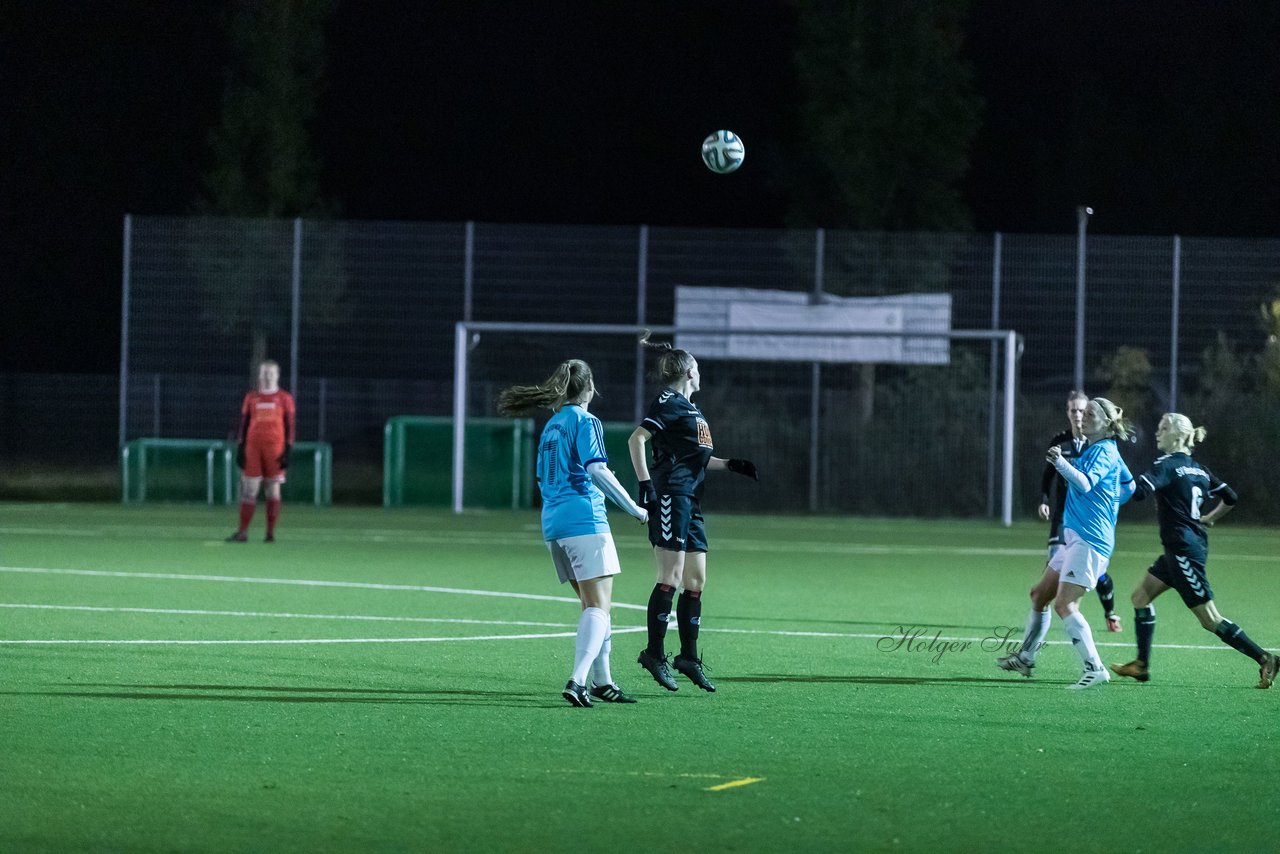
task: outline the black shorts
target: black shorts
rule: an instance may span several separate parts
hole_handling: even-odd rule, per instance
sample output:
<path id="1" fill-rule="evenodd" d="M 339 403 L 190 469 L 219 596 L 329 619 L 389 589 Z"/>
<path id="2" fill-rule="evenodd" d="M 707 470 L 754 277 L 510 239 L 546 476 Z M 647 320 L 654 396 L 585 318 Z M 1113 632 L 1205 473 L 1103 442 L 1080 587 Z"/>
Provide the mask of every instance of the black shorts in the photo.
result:
<path id="1" fill-rule="evenodd" d="M 1189 609 L 1213 600 L 1213 595 L 1205 571 L 1205 562 L 1207 555 L 1179 551 L 1167 550 L 1152 564 L 1148 571 L 1154 577 L 1177 591 Z"/>
<path id="2" fill-rule="evenodd" d="M 649 539 L 653 546 L 674 551 L 704 553 L 708 550 L 704 524 L 699 502 L 691 496 L 681 495 L 657 495 L 657 505 L 650 508 L 649 527 Z"/>

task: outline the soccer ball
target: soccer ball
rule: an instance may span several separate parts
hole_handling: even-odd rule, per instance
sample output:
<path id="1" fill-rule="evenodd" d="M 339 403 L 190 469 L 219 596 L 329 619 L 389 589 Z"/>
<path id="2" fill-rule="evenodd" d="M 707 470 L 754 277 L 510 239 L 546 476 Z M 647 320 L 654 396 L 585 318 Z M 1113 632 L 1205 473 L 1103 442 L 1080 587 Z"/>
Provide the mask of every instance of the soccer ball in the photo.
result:
<path id="1" fill-rule="evenodd" d="M 701 152 L 703 161 L 710 170 L 718 174 L 728 174 L 739 168 L 745 158 L 745 150 L 741 139 L 731 131 L 719 130 L 707 137 L 702 144 Z"/>

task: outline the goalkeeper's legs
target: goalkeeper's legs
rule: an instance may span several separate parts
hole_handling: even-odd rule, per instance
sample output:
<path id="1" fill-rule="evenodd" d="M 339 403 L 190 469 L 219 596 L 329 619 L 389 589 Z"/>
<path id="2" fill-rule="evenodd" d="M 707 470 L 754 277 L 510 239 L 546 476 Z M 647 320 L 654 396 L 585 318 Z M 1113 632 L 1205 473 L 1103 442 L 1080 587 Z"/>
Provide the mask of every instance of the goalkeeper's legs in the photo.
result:
<path id="1" fill-rule="evenodd" d="M 262 481 L 261 477 L 242 475 L 239 512 L 239 526 L 236 532 L 228 538 L 228 541 L 243 542 L 247 540 L 247 532 L 255 512 L 258 492 Z"/>
<path id="2" fill-rule="evenodd" d="M 266 542 L 274 542 L 274 531 L 280 515 L 282 503 L 281 492 L 281 481 L 272 479 L 266 484 Z"/>

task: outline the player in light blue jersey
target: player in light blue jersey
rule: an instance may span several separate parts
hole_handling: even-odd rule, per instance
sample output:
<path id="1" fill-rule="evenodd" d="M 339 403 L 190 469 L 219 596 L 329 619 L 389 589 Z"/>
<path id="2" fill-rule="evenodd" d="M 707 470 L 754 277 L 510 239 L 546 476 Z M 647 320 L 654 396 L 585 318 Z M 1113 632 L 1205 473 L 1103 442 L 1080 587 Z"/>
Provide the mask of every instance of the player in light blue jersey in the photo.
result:
<path id="1" fill-rule="evenodd" d="M 540 436 L 537 463 L 538 482 L 543 501 L 542 531 L 561 583 L 569 582 L 579 597 L 582 609 L 577 632 L 573 669 L 562 695 L 573 706 L 591 708 L 592 699 L 615 703 L 636 702 L 614 683 L 610 669 L 612 576 L 621 572 L 604 507 L 605 495 L 642 523 L 648 523 L 648 512 L 633 501 L 607 466 L 601 421 L 587 411 L 596 392 L 590 367 L 582 360 L 566 360 L 542 385 L 508 387 L 499 396 L 499 411 L 505 415 L 526 414 L 543 407 L 554 413 Z"/>
<path id="2" fill-rule="evenodd" d="M 1049 565 L 1060 577 L 1053 606 L 1085 668 L 1080 680 L 1069 688 L 1085 689 L 1111 680 L 1097 652 L 1088 623 L 1079 612 L 1078 600 L 1095 586 L 1100 576 L 1106 572 L 1115 543 L 1115 527 L 1119 506 L 1129 500 L 1135 489 L 1133 477 L 1120 455 L 1116 442 L 1118 438 L 1132 438 L 1132 429 L 1123 417 L 1123 411 L 1106 398 L 1093 398 L 1084 413 L 1083 429 L 1089 445 L 1075 461 L 1065 458 L 1057 445 L 1050 448 L 1046 457 L 1069 485 L 1064 514 L 1064 547 L 1052 557 Z M 1034 666 L 1036 650 L 1024 649 L 1000 659 L 997 664 L 1002 669 L 1030 676 Z M 1027 633 L 1032 633 L 1034 627 L 1028 624 Z"/>

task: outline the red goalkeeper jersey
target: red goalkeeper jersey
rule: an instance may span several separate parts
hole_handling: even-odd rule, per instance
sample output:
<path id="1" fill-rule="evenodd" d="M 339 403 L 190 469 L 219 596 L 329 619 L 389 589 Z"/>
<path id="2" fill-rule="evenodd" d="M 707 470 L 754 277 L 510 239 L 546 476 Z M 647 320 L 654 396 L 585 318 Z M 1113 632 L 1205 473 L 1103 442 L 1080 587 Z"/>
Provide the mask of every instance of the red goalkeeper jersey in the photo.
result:
<path id="1" fill-rule="evenodd" d="M 295 401 L 289 392 L 279 390 L 271 393 L 252 391 L 246 394 L 242 407 L 242 416 L 239 440 L 245 442 L 251 439 L 257 442 L 266 442 L 294 444 L 296 437 Z"/>

